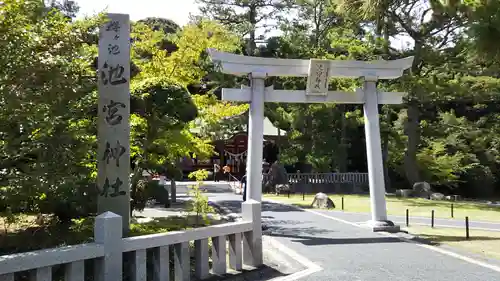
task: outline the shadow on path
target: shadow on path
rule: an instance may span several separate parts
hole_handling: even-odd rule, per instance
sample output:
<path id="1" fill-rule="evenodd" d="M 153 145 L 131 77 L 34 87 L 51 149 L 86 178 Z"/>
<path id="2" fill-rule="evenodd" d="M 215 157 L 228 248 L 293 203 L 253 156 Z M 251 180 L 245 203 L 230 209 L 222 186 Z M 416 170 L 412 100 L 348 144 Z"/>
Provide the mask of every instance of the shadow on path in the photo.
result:
<path id="1" fill-rule="evenodd" d="M 391 237 L 384 237 L 362 238 L 329 238 L 309 236 L 296 235 L 290 234 L 274 233 L 270 233 L 269 236 L 277 237 L 294 238 L 293 242 L 298 242 L 302 244 L 308 246 L 321 245 L 356 244 L 369 244 L 392 243 L 406 243 L 397 238 Z"/>
<path id="2" fill-rule="evenodd" d="M 233 191 L 229 188 L 231 187 L 225 188 L 223 188 L 215 186 L 205 186 L 205 185 L 198 188 L 204 192 L 209 193 L 226 193 L 233 194 Z"/>
<path id="3" fill-rule="evenodd" d="M 291 227 L 289 226 L 303 224 L 307 222 L 298 222 L 294 223 L 294 221 L 269 221 L 268 226 L 268 230 L 269 236 L 282 235 L 286 235 L 284 237 L 291 237 L 289 238 L 298 237 L 301 235 L 318 235 L 322 234 L 333 233 L 334 231 L 324 229 L 315 227 Z"/>
<path id="4" fill-rule="evenodd" d="M 304 212 L 303 210 L 299 210 L 293 207 L 281 204 L 274 203 L 268 202 L 262 202 L 262 212 Z M 242 201 L 236 200 L 217 200 L 216 203 L 222 207 L 229 209 L 231 212 L 236 213 L 240 213 L 241 211 L 241 207 Z"/>
<path id="5" fill-rule="evenodd" d="M 261 281 L 281 277 L 288 275 L 288 274 L 282 272 L 278 269 L 267 265 L 263 265 L 251 270 L 245 269 L 242 270 L 241 273 L 237 272 L 229 272 L 224 275 L 218 275 L 212 274 L 210 278 L 204 279 L 204 281 L 246 281 L 244 280 Z M 197 278 L 193 280 L 198 280 Z M 191 277 L 194 278 L 194 276 Z"/>

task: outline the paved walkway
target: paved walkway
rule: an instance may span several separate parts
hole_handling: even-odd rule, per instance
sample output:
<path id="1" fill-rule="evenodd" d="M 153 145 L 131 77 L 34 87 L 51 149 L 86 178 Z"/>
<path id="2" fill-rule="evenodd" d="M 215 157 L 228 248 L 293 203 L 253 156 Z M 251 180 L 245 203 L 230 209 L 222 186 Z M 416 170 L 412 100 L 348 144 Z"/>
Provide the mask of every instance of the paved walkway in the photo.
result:
<path id="1" fill-rule="evenodd" d="M 289 206 L 274 203 L 264 202 L 262 215 L 270 229 L 270 235 L 286 246 L 322 267 L 323 270 L 302 278 L 301 281 L 379 281 L 393 280 L 410 281 L 471 281 L 500 280 L 500 273 L 491 269 L 437 252 L 431 250 L 412 243 L 404 242 L 398 239 L 345 223 Z M 240 212 L 241 196 L 225 193 L 208 193 L 209 199 L 218 203 L 236 212 Z"/>

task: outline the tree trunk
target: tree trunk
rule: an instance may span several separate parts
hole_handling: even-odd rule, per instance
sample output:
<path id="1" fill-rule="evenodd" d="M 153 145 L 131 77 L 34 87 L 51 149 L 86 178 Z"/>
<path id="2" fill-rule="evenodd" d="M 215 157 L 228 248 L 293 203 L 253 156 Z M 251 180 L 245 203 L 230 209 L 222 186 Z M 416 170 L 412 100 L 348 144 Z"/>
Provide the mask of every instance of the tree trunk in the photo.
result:
<path id="1" fill-rule="evenodd" d="M 419 123 L 420 112 L 419 105 L 419 99 L 420 97 L 418 88 L 414 88 L 410 93 L 410 99 L 408 103 L 407 116 L 407 120 L 405 126 L 405 133 L 407 136 L 407 141 L 404 160 L 405 173 L 411 188 L 415 182 L 421 182 L 417 158 L 418 148 L 421 139 Z M 422 48 L 422 42 L 416 38 L 414 48 L 415 52 L 413 64 L 411 70 L 411 75 L 416 76 L 420 75 L 420 60 Z"/>
<path id="2" fill-rule="evenodd" d="M 347 121 L 345 117 L 346 109 L 346 105 L 342 104 L 338 106 L 341 114 L 340 120 L 341 124 L 341 129 L 339 143 L 339 153 L 337 154 L 338 162 L 338 168 L 340 173 L 343 173 L 348 172 L 348 165 L 347 160 L 348 162 L 347 143 Z"/>
<path id="3" fill-rule="evenodd" d="M 382 152 L 383 162 L 384 176 L 385 188 L 386 192 L 393 192 L 394 190 L 392 189 L 391 182 L 389 175 L 388 162 L 388 152 L 389 138 L 389 134 L 384 134 L 382 142 Z"/>
<path id="4" fill-rule="evenodd" d="M 389 175 L 389 163 L 388 165 L 389 159 L 388 149 L 389 141 L 389 134 L 388 132 L 382 135 L 382 153 L 383 165 L 385 188 L 386 192 L 392 192 L 393 190 L 391 185 L 391 181 Z M 382 20 L 381 26 L 379 26 L 384 38 L 384 59 L 390 59 L 390 54 L 389 43 L 390 45 L 389 28 L 390 20 L 388 16 L 384 16 Z M 390 118 L 390 111 L 386 109 L 387 110 L 382 110 L 386 119 L 386 123 L 390 126 L 391 121 Z"/>
<path id="5" fill-rule="evenodd" d="M 175 179 L 171 179 L 170 181 L 171 189 L 170 196 L 171 194 L 171 201 L 172 203 L 176 203 L 176 183 Z"/>
<path id="6" fill-rule="evenodd" d="M 418 146 L 420 142 L 419 121 L 419 112 L 418 105 L 413 103 L 408 104 L 407 116 L 407 120 L 405 128 L 405 132 L 407 136 L 407 143 L 405 152 L 404 163 L 405 173 L 408 180 L 411 186 L 415 183 L 420 181 L 420 175 L 418 166 L 417 159 Z"/>
<path id="7" fill-rule="evenodd" d="M 254 6 L 250 6 L 249 9 L 249 19 L 248 19 L 251 25 L 251 28 L 249 32 L 249 39 L 247 47 L 247 52 L 249 56 L 253 56 L 255 55 L 256 45 L 256 26 L 257 22 L 256 20 L 257 12 L 257 8 Z"/>

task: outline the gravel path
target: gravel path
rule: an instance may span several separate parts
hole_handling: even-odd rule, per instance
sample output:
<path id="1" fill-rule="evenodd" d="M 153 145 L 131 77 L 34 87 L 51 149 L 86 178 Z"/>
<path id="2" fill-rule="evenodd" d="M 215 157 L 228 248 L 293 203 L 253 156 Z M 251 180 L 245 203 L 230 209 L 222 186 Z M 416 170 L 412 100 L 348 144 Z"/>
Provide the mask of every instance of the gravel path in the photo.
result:
<path id="1" fill-rule="evenodd" d="M 500 280 L 500 273 L 493 270 L 430 250 L 411 243 L 406 242 L 361 228 L 330 219 L 289 206 L 273 203 L 263 202 L 263 219 L 269 227 L 269 234 L 280 242 L 323 268 L 324 269 L 301 279 L 303 281 L 372 281 L 400 280 L 409 281 L 471 281 Z M 239 212 L 241 204 L 241 196 L 225 193 L 208 193 L 209 199 L 235 212 Z"/>

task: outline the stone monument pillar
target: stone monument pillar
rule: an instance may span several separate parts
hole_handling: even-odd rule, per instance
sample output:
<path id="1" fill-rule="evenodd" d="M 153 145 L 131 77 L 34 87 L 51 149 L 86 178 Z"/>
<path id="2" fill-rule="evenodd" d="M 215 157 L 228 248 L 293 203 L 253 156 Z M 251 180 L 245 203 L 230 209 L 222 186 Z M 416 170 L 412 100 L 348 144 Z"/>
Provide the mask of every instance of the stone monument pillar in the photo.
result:
<path id="1" fill-rule="evenodd" d="M 130 125 L 129 121 L 130 111 L 130 28 L 129 15 L 123 14 L 108 14 L 108 21 L 101 27 L 99 37 L 98 76 L 98 166 L 97 187 L 99 192 L 98 203 L 98 214 L 109 211 L 121 216 L 123 220 L 123 228 L 125 232 L 129 229 L 130 211 Z"/>

